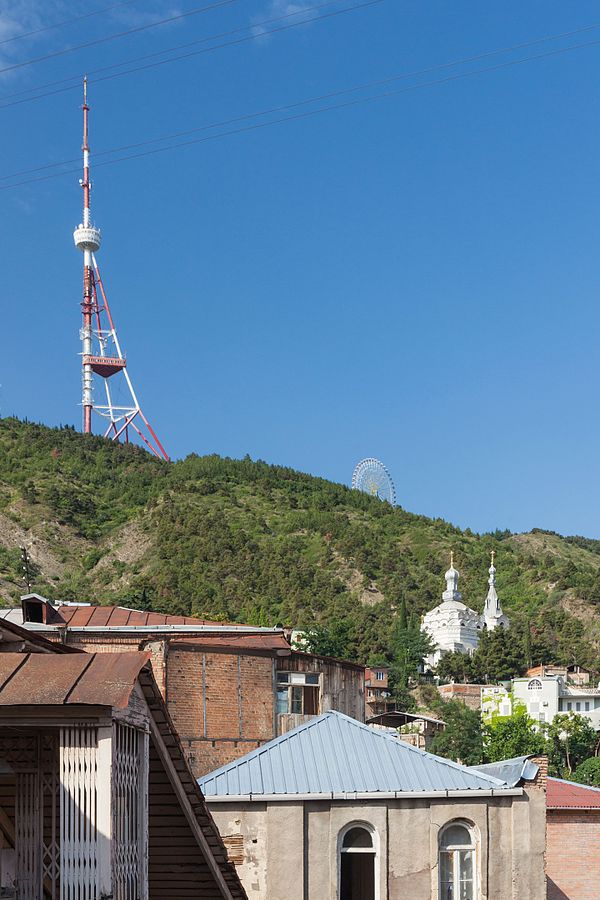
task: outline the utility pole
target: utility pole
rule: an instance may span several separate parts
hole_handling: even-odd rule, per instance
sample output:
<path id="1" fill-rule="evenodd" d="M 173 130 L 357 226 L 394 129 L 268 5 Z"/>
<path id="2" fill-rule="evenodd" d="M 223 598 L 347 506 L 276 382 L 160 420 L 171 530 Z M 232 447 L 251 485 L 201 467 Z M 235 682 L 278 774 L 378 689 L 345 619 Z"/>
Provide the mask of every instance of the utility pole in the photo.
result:
<path id="1" fill-rule="evenodd" d="M 21 555 L 23 575 L 23 579 L 27 588 L 27 593 L 31 593 L 31 572 L 30 565 L 31 561 L 26 547 L 22 546 L 21 548 Z"/>

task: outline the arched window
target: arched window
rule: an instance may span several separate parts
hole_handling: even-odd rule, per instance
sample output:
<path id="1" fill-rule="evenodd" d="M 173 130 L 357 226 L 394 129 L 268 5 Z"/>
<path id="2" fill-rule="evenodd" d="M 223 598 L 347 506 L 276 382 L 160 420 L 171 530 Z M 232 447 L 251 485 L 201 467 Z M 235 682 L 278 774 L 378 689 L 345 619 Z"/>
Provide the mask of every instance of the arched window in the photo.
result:
<path id="1" fill-rule="evenodd" d="M 528 684 L 528 690 L 542 690 L 543 688 L 542 682 L 538 679 L 532 679 Z"/>
<path id="2" fill-rule="evenodd" d="M 440 835 L 439 850 L 440 900 L 477 900 L 475 856 L 476 849 L 475 840 L 471 829 L 466 823 L 458 821 L 446 825 Z"/>
<path id="3" fill-rule="evenodd" d="M 374 835 L 366 826 L 354 824 L 347 828 L 341 835 L 339 870 L 340 885 L 339 896 L 340 900 L 376 900 L 376 849 L 374 845 Z"/>

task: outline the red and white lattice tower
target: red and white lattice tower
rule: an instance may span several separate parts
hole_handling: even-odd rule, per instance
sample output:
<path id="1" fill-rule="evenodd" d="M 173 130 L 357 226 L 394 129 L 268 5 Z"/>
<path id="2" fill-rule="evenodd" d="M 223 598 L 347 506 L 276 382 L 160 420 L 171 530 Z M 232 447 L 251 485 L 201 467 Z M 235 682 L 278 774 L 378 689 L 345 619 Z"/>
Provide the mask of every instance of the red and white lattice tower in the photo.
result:
<path id="1" fill-rule="evenodd" d="M 87 103 L 87 83 L 84 79 L 83 128 L 83 178 L 80 182 L 83 190 L 83 221 L 75 230 L 73 236 L 75 245 L 83 254 L 83 287 L 81 340 L 82 344 L 82 397 L 84 433 L 92 433 L 92 412 L 104 419 L 104 436 L 117 441 L 122 439 L 127 442 L 134 431 L 153 454 L 168 461 L 167 454 L 140 407 L 127 368 L 127 364 L 121 349 L 95 255 L 101 244 L 101 231 L 92 224 L 90 208 L 90 153 L 88 133 L 89 107 Z M 121 380 L 126 400 L 123 405 L 115 405 L 110 379 Z M 101 385 L 106 401 L 101 403 L 95 401 L 94 388 Z"/>

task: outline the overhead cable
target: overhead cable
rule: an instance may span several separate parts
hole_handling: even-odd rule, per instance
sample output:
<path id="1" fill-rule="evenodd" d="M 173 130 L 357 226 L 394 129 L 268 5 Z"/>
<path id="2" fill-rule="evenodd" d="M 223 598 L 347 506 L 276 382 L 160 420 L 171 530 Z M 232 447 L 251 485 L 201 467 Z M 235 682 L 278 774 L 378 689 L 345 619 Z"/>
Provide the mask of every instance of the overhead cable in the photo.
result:
<path id="1" fill-rule="evenodd" d="M 339 4 L 342 0 L 327 0 L 311 6 L 306 6 L 283 15 L 256 22 L 227 31 L 207 36 L 197 40 L 106 66 L 87 70 L 89 85 L 128 75 L 224 48 L 260 39 L 276 33 L 320 21 L 349 12 L 381 4 L 387 0 L 369 0 L 344 8 L 310 18 L 303 18 L 299 21 L 265 32 L 260 29 L 272 24 L 324 9 L 333 5 Z M 0 97 L 0 101 L 7 100 L 50 87 L 67 84 L 68 86 L 11 102 L 0 104 L 0 109 L 44 98 L 76 89 L 80 89 L 82 74 L 78 73 L 73 76 L 9 94 Z M 89 77 L 111 70 L 190 47 L 231 36 L 252 29 L 253 33 L 240 39 L 226 42 L 218 45 L 164 60 L 98 78 Z"/>
<path id="2" fill-rule="evenodd" d="M 216 134 L 181 142 L 174 144 L 95 163 L 95 168 L 98 168 L 198 144 L 293 121 L 301 120 L 321 114 L 365 104 L 421 89 L 445 84 L 547 58 L 571 51 L 600 45 L 600 39 L 554 50 L 486 67 L 388 91 L 365 97 L 361 97 L 284 117 L 256 123 Z M 68 175 L 79 172 L 79 167 L 1 186 L 0 190 L 4 190 Z M 410 76 L 403 74 L 376 82 L 367 83 L 322 96 L 329 97 L 368 88 L 373 85 L 385 83 Z M 302 100 L 284 107 L 274 107 L 273 112 L 288 108 L 317 102 L 320 97 Z M 219 127 L 219 122 L 204 126 L 202 130 Z M 258 116 L 266 115 L 269 111 L 249 115 Z M 104 151 L 104 154 L 121 151 Z M 150 141 L 156 142 L 161 138 Z"/>
<path id="3" fill-rule="evenodd" d="M 216 2 L 156 21 L 137 26 L 127 30 L 102 37 L 83 43 L 69 47 L 31 59 L 0 68 L 0 74 L 19 69 L 85 49 L 164 25 L 169 23 L 224 7 L 240 0 L 218 0 Z"/>
<path id="4" fill-rule="evenodd" d="M 4 45 L 18 40 L 35 36 L 48 31 L 58 29 L 78 22 L 82 20 L 103 14 L 133 3 L 139 2 L 139 0 L 121 0 L 121 2 L 115 3 L 107 7 L 82 14 L 60 22 L 54 23 L 26 32 L 22 32 L 7 38 L 0 40 L 0 45 Z"/>

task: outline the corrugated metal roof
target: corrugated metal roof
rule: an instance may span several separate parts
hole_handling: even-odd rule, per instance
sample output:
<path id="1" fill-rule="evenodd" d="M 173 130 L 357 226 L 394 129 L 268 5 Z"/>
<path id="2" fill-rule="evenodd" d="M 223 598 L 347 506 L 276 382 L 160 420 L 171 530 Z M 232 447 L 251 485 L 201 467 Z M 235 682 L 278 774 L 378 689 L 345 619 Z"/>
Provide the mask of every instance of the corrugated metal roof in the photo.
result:
<path id="1" fill-rule="evenodd" d="M 85 627 L 92 628 L 96 626 L 134 626 L 141 627 L 145 626 L 176 625 L 211 625 L 225 624 L 207 620 L 183 616 L 167 615 L 149 611 L 142 611 L 123 607 L 87 606 L 83 607 L 59 605 L 53 609 L 52 623 L 59 623 L 74 627 Z"/>
<path id="2" fill-rule="evenodd" d="M 396 793 L 419 793 L 506 790 L 507 786 L 502 781 L 417 749 L 393 736 L 371 728 L 336 711 L 329 711 L 198 780 L 206 798 L 233 798 L 242 796 L 259 799 L 263 796 L 385 794 Z"/>
<path id="3" fill-rule="evenodd" d="M 82 652 L 78 649 L 60 643 L 55 643 L 50 641 L 38 634 L 33 633 L 28 629 L 26 629 L 5 618 L 0 618 L 0 641 L 2 641 L 5 649 L 14 650 L 16 645 L 23 645 L 23 651 L 38 651 L 44 653 L 77 653 Z"/>
<path id="4" fill-rule="evenodd" d="M 0 707 L 31 705 L 54 705 L 76 704 L 109 706 L 117 708 L 126 707 L 140 671 L 150 658 L 150 654 L 136 651 L 129 652 L 88 654 L 81 653 L 62 655 L 31 653 L 0 653 Z"/>
<path id="5" fill-rule="evenodd" d="M 208 633 L 189 635 L 180 634 L 172 641 L 171 646 L 175 648 L 205 649 L 213 652 L 218 651 L 239 653 L 240 651 L 259 652 L 271 654 L 274 650 L 277 655 L 283 655 L 290 656 L 291 652 L 290 646 L 283 633 L 271 633 L 267 634 L 230 631 L 223 633 Z"/>
<path id="6" fill-rule="evenodd" d="M 22 607 L 0 609 L 0 618 L 34 631 L 52 631 L 65 626 L 74 629 L 146 629 L 171 631 L 176 628 L 192 632 L 196 630 L 203 632 L 214 629 L 219 632 L 252 633 L 263 633 L 267 635 L 283 635 L 282 629 L 254 626 L 241 623 L 219 622 L 185 616 L 170 615 L 116 606 L 98 606 L 87 604 L 65 604 L 51 605 L 49 601 L 45 601 L 48 605 L 46 623 L 24 622 Z"/>
<path id="7" fill-rule="evenodd" d="M 480 772 L 487 775 L 497 778 L 501 780 L 510 786 L 514 786 L 523 780 L 530 781 L 534 780 L 539 770 L 539 766 L 531 760 L 528 755 L 519 757 L 481 765 L 469 767 L 470 771 Z"/>
<path id="8" fill-rule="evenodd" d="M 598 788 L 549 777 L 547 781 L 547 809 L 600 809 L 600 788 Z"/>

